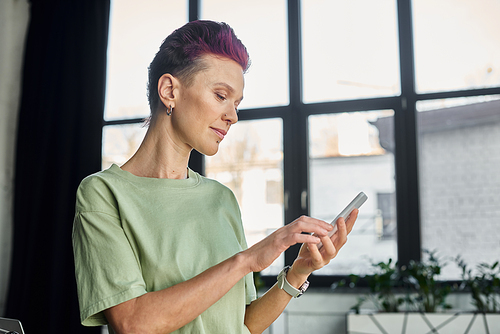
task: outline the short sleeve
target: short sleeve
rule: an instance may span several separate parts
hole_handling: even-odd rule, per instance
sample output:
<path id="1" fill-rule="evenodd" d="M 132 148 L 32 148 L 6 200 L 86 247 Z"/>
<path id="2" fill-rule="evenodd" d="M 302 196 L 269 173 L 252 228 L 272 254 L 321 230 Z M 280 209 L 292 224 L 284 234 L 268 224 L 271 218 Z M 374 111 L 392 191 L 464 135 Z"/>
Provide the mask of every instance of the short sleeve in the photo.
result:
<path id="1" fill-rule="evenodd" d="M 140 265 L 120 224 L 119 218 L 106 213 L 91 211 L 89 212 L 77 212 L 73 226 L 73 245 L 81 321 L 83 325 L 88 326 L 105 325 L 107 321 L 102 311 L 106 309 L 142 295 L 146 293 L 146 285 L 142 276 Z"/>
<path id="2" fill-rule="evenodd" d="M 253 276 L 253 272 L 251 272 L 244 277 L 245 281 L 246 301 L 246 305 L 248 305 L 257 298 L 257 294 L 254 282 Z"/>

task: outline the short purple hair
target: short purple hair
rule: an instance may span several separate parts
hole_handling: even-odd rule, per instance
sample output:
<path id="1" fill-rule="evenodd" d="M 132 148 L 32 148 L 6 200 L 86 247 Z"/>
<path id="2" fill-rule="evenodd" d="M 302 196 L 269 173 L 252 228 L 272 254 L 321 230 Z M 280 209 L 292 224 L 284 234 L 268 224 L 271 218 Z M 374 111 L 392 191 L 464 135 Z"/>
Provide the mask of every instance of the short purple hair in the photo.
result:
<path id="1" fill-rule="evenodd" d="M 149 67 L 148 92 L 148 98 L 152 115 L 157 110 L 159 99 L 157 88 L 159 78 L 164 74 L 169 73 L 176 77 L 185 85 L 190 86 L 196 73 L 206 68 L 206 64 L 202 61 L 202 56 L 209 54 L 228 58 L 237 62 L 242 68 L 245 73 L 250 64 L 249 56 L 246 48 L 236 36 L 233 30 L 228 24 L 205 20 L 191 21 L 175 31 L 164 40 L 152 62 Z"/>

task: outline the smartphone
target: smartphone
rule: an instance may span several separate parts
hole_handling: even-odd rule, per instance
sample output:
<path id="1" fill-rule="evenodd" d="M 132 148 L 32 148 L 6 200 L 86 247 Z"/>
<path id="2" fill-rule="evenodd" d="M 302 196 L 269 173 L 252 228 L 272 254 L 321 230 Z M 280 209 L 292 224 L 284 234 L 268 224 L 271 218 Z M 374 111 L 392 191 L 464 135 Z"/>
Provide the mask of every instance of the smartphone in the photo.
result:
<path id="1" fill-rule="evenodd" d="M 360 192 L 338 215 L 331 223 L 334 227 L 328 234 L 329 237 L 333 236 L 333 235 L 337 230 L 337 220 L 342 217 L 346 220 L 354 209 L 359 209 L 362 205 L 367 199 L 368 198 L 364 192 Z M 318 245 L 318 249 L 322 248 L 322 244 L 321 241 Z"/>

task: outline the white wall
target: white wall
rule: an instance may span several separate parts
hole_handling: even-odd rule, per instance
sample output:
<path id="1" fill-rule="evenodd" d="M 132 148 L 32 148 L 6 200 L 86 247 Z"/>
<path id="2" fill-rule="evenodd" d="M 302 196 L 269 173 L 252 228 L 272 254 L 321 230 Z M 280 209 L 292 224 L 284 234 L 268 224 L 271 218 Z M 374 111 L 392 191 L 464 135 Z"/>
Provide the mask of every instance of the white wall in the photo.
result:
<path id="1" fill-rule="evenodd" d="M 29 9 L 28 0 L 1 0 L 0 5 L 0 316 L 4 314 L 10 263 L 12 230 L 13 181 L 14 175 L 14 153 L 19 102 L 21 70 L 25 38 L 29 16 Z"/>

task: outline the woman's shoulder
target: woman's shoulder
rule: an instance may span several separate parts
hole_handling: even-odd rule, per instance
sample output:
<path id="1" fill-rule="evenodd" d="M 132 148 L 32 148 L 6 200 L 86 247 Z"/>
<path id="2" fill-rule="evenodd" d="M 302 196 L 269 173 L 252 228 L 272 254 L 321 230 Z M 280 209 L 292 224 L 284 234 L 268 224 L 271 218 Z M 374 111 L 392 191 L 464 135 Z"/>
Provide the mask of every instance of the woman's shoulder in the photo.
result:
<path id="1" fill-rule="evenodd" d="M 221 182 L 217 180 L 207 177 L 202 176 L 202 180 L 201 184 L 205 186 L 200 189 L 205 193 L 209 194 L 214 195 L 221 200 L 225 201 L 226 200 L 232 202 L 237 206 L 237 200 L 233 190 Z"/>
<path id="2" fill-rule="evenodd" d="M 109 182 L 113 182 L 113 179 L 117 179 L 117 176 L 113 169 L 117 165 L 113 165 L 109 168 L 92 174 L 86 177 L 81 181 L 79 186 L 79 190 L 90 190 L 104 186 Z"/>
<path id="3" fill-rule="evenodd" d="M 218 191 L 227 192 L 231 192 L 232 194 L 232 190 L 229 187 L 217 180 L 212 178 L 199 175 L 200 179 L 200 183 L 206 186 L 217 190 Z"/>
<path id="4" fill-rule="evenodd" d="M 97 203 L 114 202 L 114 192 L 115 192 L 113 184 L 120 182 L 119 178 L 113 171 L 113 166 L 108 169 L 97 172 L 86 177 L 81 182 L 77 191 L 77 208 L 87 208 L 92 206 L 91 203 Z"/>

